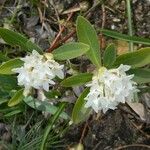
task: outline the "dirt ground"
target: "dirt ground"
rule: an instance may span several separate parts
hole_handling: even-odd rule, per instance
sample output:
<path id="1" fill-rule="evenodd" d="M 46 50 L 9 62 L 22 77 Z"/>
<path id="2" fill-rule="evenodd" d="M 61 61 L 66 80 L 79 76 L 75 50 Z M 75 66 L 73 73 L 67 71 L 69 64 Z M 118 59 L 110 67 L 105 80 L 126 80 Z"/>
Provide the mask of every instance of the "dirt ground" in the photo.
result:
<path id="1" fill-rule="evenodd" d="M 47 1 L 45 0 L 38 2 L 35 0 L 14 1 L 0 0 L 1 7 L 0 8 L 0 25 L 20 32 L 24 34 L 28 37 L 33 41 L 39 44 L 45 51 L 49 48 L 51 43 L 59 31 L 62 25 L 65 21 L 69 13 L 73 11 L 73 15 L 68 23 L 67 23 L 64 31 L 61 35 L 61 39 L 73 31 L 75 27 L 75 20 L 79 14 L 83 14 L 89 13 L 85 16 L 94 26 L 98 33 L 102 49 L 104 49 L 109 42 L 112 41 L 117 45 L 119 53 L 124 53 L 128 48 L 126 42 L 112 39 L 100 34 L 98 29 L 102 28 L 114 30 L 123 33 L 128 34 L 127 20 L 126 9 L 126 2 L 123 0 L 108 0 L 104 1 L 97 5 L 98 0 L 81 1 L 79 0 L 51 0 Z M 66 145 L 65 149 L 69 149 L 80 142 L 82 142 L 84 146 L 85 150 L 146 150 L 150 149 L 150 94 L 144 92 L 139 98 L 144 108 L 144 112 L 145 118 L 142 120 L 140 114 L 136 113 L 131 107 L 126 105 L 124 106 L 120 105 L 118 109 L 114 111 L 109 111 L 105 114 L 99 114 L 99 116 L 95 114 L 88 119 L 87 122 L 82 123 L 78 125 L 73 125 L 69 130 L 65 136 L 64 144 Z M 142 37 L 149 38 L 150 36 L 150 0 L 132 0 L 132 19 L 134 36 L 135 35 Z M 75 34 L 64 42 L 77 40 Z M 3 49 L 4 48 L 4 44 L 0 40 L 0 48 Z M 80 60 L 71 62 L 80 64 Z M 143 46 L 141 45 L 137 45 L 134 48 Z M 78 11 L 79 7 L 82 10 Z M 86 60 L 83 62 L 86 64 Z"/>

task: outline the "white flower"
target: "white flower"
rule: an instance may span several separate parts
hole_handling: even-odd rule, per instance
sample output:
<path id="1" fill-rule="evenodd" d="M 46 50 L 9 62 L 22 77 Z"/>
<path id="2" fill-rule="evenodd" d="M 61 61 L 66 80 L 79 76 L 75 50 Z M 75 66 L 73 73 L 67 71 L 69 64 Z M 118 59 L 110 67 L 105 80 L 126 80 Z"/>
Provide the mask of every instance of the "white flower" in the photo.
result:
<path id="1" fill-rule="evenodd" d="M 55 83 L 53 80 L 56 76 L 62 79 L 64 78 L 64 74 L 63 69 L 64 66 L 59 64 L 53 59 L 52 54 L 50 54 L 40 55 L 37 51 L 33 50 L 31 55 L 24 57 L 26 58 L 21 58 L 22 61 L 24 61 L 24 65 L 22 67 L 13 69 L 12 71 L 16 72 L 14 73 L 19 73 L 17 77 L 18 77 L 18 85 L 26 87 L 25 88 L 24 93 L 25 97 L 30 92 L 31 88 L 39 89 L 43 89 L 48 92 L 50 84 L 51 85 L 54 85 Z"/>
<path id="2" fill-rule="evenodd" d="M 101 109 L 104 113 L 109 109 L 110 109 L 114 110 L 119 103 L 125 103 L 126 101 L 130 101 L 133 99 L 134 93 L 138 91 L 136 87 L 136 83 L 135 82 L 131 80 L 134 76 L 135 75 L 127 75 L 126 72 L 127 71 L 130 69 L 130 66 L 126 65 L 120 65 L 118 68 L 114 69 L 107 70 L 107 69 L 103 67 L 96 73 L 94 75 L 92 79 L 91 83 L 88 84 L 87 87 L 90 87 L 90 91 L 88 95 L 86 96 L 85 100 L 87 101 L 85 105 L 85 107 L 91 107 L 93 108 L 95 112 L 101 111 Z"/>

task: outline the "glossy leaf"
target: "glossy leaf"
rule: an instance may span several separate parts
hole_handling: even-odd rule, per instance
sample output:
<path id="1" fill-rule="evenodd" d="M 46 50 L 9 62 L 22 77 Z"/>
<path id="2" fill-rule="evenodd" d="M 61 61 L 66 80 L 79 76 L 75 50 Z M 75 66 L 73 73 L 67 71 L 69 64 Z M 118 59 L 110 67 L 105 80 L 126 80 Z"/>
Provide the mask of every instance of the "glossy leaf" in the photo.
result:
<path id="1" fill-rule="evenodd" d="M 89 50 L 89 46 L 83 43 L 79 43 L 73 42 L 71 43 L 65 44 L 54 50 L 52 53 L 53 54 L 55 59 L 59 60 L 63 60 L 72 59 L 82 55 L 88 51 Z"/>
<path id="2" fill-rule="evenodd" d="M 18 58 L 14 58 L 16 59 L 12 59 L 6 62 L 2 63 L 2 65 L 0 67 L 0 74 L 14 74 L 16 73 L 12 72 L 12 69 L 20 67 L 23 65 L 23 61 L 22 61 Z"/>
<path id="3" fill-rule="evenodd" d="M 134 69 L 131 69 L 127 72 L 130 74 L 134 74 L 134 78 L 133 79 L 135 82 L 140 84 L 145 83 L 150 83 L 150 69 L 138 68 Z"/>
<path id="4" fill-rule="evenodd" d="M 81 16 L 80 15 L 77 19 L 77 35 L 80 42 L 87 44 L 90 46 L 90 50 L 87 53 L 88 58 L 90 59 L 93 64 L 99 68 L 101 65 L 100 48 L 100 46 L 98 38 L 95 30 L 90 23 L 90 22 L 83 17 Z"/>
<path id="5" fill-rule="evenodd" d="M 108 30 L 104 29 L 103 29 L 100 31 L 104 34 L 113 38 L 119 39 L 131 42 L 136 43 L 148 45 L 150 45 L 150 40 L 147 38 L 138 37 L 134 36 L 131 36 L 119 33 L 115 31 Z"/>
<path id="6" fill-rule="evenodd" d="M 23 89 L 22 89 L 18 91 L 17 91 L 11 99 L 9 100 L 8 105 L 10 107 L 14 106 L 18 104 L 22 101 L 24 96 L 23 95 Z"/>
<path id="7" fill-rule="evenodd" d="M 86 88 L 77 100 L 73 109 L 72 116 L 72 121 L 76 124 L 86 120 L 87 117 L 89 116 L 90 112 L 91 109 L 87 108 L 84 107 L 85 103 L 84 97 L 85 98 L 89 92 L 89 88 L 87 88 L 87 90 Z"/>
<path id="8" fill-rule="evenodd" d="M 103 62 L 104 66 L 108 68 L 111 66 L 113 66 L 111 65 L 115 62 L 116 58 L 116 52 L 117 54 L 116 49 L 114 44 L 109 44 L 106 48 L 105 53 L 104 51 Z"/>
<path id="9" fill-rule="evenodd" d="M 61 82 L 61 85 L 65 87 L 78 86 L 82 85 L 92 80 L 92 74 L 90 73 L 80 73 L 80 74 L 69 77 L 65 79 Z"/>
<path id="10" fill-rule="evenodd" d="M 42 53 L 42 51 L 40 47 L 30 41 L 24 36 L 19 33 L 12 31 L 8 29 L 2 28 L 0 28 L 0 37 L 7 43 L 13 46 L 20 46 L 23 50 L 27 51 L 32 52 L 33 49 L 37 50 L 38 52 Z"/>
<path id="11" fill-rule="evenodd" d="M 139 50 L 132 52 L 128 53 L 118 56 L 114 64 L 114 66 L 119 66 L 120 64 L 129 65 L 133 68 L 140 67 L 141 67 L 150 63 L 150 47 L 145 47 L 147 48 L 142 48 Z"/>
<path id="12" fill-rule="evenodd" d="M 23 99 L 25 103 L 31 107 L 40 111 L 48 112 L 52 114 L 55 114 L 57 111 L 58 109 L 59 108 L 51 104 L 46 101 L 39 101 L 39 100 L 34 98 L 30 96 L 28 97 L 26 97 Z M 67 119 L 70 117 L 64 112 L 62 112 L 60 116 L 65 119 Z"/>

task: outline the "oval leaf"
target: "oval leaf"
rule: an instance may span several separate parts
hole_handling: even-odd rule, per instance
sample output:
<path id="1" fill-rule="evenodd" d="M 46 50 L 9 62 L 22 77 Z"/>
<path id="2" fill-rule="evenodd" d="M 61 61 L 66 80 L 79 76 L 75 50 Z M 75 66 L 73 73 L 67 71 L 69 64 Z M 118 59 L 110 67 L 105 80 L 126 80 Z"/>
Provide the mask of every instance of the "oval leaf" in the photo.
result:
<path id="1" fill-rule="evenodd" d="M 92 74 L 88 73 L 80 73 L 80 74 L 72 76 L 67 78 L 61 82 L 61 85 L 65 87 L 78 86 L 82 85 L 92 80 Z"/>
<path id="2" fill-rule="evenodd" d="M 65 44 L 54 50 L 52 53 L 53 54 L 55 59 L 60 60 L 72 59 L 82 55 L 88 51 L 89 50 L 89 46 L 83 43 L 79 43 L 74 42 L 66 44 Z"/>
<path id="3" fill-rule="evenodd" d="M 138 68 L 134 69 L 131 69 L 127 72 L 130 74 L 134 74 L 134 78 L 133 79 L 136 83 L 140 84 L 145 83 L 149 83 L 150 81 L 150 69 Z"/>
<path id="4" fill-rule="evenodd" d="M 23 95 L 23 89 L 22 89 L 18 91 L 17 91 L 13 97 L 9 100 L 8 105 L 10 107 L 14 106 L 18 104 L 22 101 L 24 96 Z"/>
<path id="5" fill-rule="evenodd" d="M 77 35 L 80 42 L 87 44 L 90 46 L 90 50 L 86 53 L 88 57 L 94 65 L 98 67 L 98 69 L 101 65 L 100 48 L 100 46 L 98 38 L 95 30 L 90 23 L 90 22 L 83 17 L 79 16 L 77 19 Z"/>
<path id="6" fill-rule="evenodd" d="M 86 88 L 77 100 L 73 109 L 72 115 L 72 119 L 75 124 L 82 122 L 80 121 L 85 121 L 85 119 L 89 116 L 90 112 L 91 109 L 87 108 L 84 107 L 85 103 L 84 97 L 85 98 L 89 92 L 89 88 L 87 88 L 87 90 Z"/>
<path id="7" fill-rule="evenodd" d="M 17 68 L 22 66 L 24 62 L 22 61 L 18 58 L 14 59 L 12 59 L 8 61 L 3 63 L 0 67 L 0 74 L 15 74 L 15 72 L 12 72 L 12 69 Z"/>
<path id="8" fill-rule="evenodd" d="M 116 49 L 114 44 L 109 44 L 111 45 L 108 45 L 104 53 L 103 59 L 103 63 L 105 67 L 110 68 L 108 67 L 112 66 L 113 62 L 114 63 L 116 59 L 116 52 L 117 54 Z"/>
<path id="9" fill-rule="evenodd" d="M 12 31 L 8 29 L 2 28 L 0 28 L 0 35 L 3 40 L 7 43 L 13 46 L 20 46 L 23 50 L 27 51 L 32 52 L 33 49 L 37 50 L 38 52 L 42 53 L 42 51 L 40 47 L 30 41 L 25 37 L 19 33 Z"/>
<path id="10" fill-rule="evenodd" d="M 25 44 L 26 48 L 25 50 L 31 52 L 34 50 L 38 51 L 38 53 L 42 54 L 44 52 L 42 50 L 37 44 L 33 43 L 28 39 L 26 42 L 26 46 Z"/>
<path id="11" fill-rule="evenodd" d="M 114 64 L 114 66 L 119 66 L 120 64 L 129 65 L 133 68 L 140 67 L 141 67 L 150 63 L 150 47 L 146 47 L 148 48 L 141 48 L 140 50 L 133 52 L 128 53 L 118 56 Z"/>
<path id="12" fill-rule="evenodd" d="M 34 98 L 30 96 L 28 97 L 26 97 L 23 99 L 26 104 L 33 108 L 41 111 L 48 112 L 52 114 L 55 114 L 57 112 L 58 108 L 56 106 L 52 105 L 49 103 L 45 101 L 39 101 L 39 100 Z M 64 119 L 68 119 L 70 117 L 64 112 L 62 112 L 60 116 Z"/>
<path id="13" fill-rule="evenodd" d="M 100 31 L 104 34 L 113 38 L 124 40 L 135 43 L 145 44 L 146 45 L 150 45 L 150 40 L 145 38 L 133 36 L 131 36 L 119 33 L 114 31 L 103 29 Z"/>

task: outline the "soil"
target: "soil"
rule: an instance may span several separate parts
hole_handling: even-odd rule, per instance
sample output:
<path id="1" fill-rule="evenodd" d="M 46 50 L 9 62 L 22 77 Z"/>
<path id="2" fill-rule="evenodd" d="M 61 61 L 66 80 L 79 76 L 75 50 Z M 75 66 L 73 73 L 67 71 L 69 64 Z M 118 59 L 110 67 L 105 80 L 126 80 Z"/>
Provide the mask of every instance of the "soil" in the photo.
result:
<path id="1" fill-rule="evenodd" d="M 127 107 L 121 106 L 121 108 L 114 111 L 109 111 L 105 114 L 106 115 L 102 114 L 98 117 L 95 115 L 85 122 L 78 125 L 73 125 L 69 130 L 65 136 L 65 140 L 64 144 L 66 145 L 65 149 L 71 149 L 74 145 L 78 144 L 83 134 L 82 140 L 85 150 L 122 150 L 135 150 L 145 150 L 150 149 L 150 122 L 146 121 L 142 121 L 138 115 L 137 115 Z M 18 1 L 14 1 L 0 0 L 1 7 L 0 10 L 0 26 L 8 27 L 24 34 L 28 37 L 33 41 L 40 45 L 45 51 L 49 48 L 51 43 L 59 31 L 59 25 L 57 20 L 61 21 L 66 20 L 67 16 L 65 13 L 63 16 L 62 12 L 79 5 L 82 2 L 78 0 L 53 0 L 54 5 L 47 4 L 42 1 L 37 3 L 36 0 L 26 0 L 21 2 L 20 6 L 17 11 L 16 8 Z M 92 24 L 93 24 L 97 31 L 102 27 L 102 28 L 115 30 L 121 33 L 128 34 L 127 21 L 126 8 L 126 4 L 124 0 L 107 0 L 103 5 L 99 5 L 92 10 L 88 13 L 87 17 Z M 150 0 L 132 0 L 132 11 L 133 27 L 134 35 L 150 38 Z M 66 28 L 60 37 L 62 38 L 72 31 L 75 26 L 75 22 L 76 18 L 79 14 L 79 12 L 75 12 L 71 20 L 66 26 Z M 97 0 L 89 1 L 87 7 L 81 14 L 83 14 L 96 4 Z M 104 48 L 111 39 L 110 38 L 103 36 L 103 46 Z M 144 104 L 146 113 L 150 114 L 150 109 L 143 99 L 141 102 Z M 9 22 L 12 17 L 12 12 L 16 11 L 14 18 L 11 23 Z M 76 36 L 75 35 L 69 39 L 71 41 L 76 40 Z M 0 46 L 3 50 L 4 44 L 0 40 Z M 86 129 L 84 135 L 83 130 L 85 127 L 86 124 Z M 147 115 L 147 121 L 150 116 L 150 115 Z"/>
<path id="2" fill-rule="evenodd" d="M 85 133 L 84 137 L 82 141 L 85 149 L 88 150 L 112 150 L 121 148 L 124 145 L 130 145 L 134 144 L 132 148 L 136 149 L 140 149 L 142 148 L 135 145 L 137 144 L 142 144 L 144 150 L 148 148 L 144 146 L 149 144 L 150 139 L 149 135 L 148 137 L 149 127 L 145 127 L 145 125 L 138 122 L 131 116 L 126 113 L 125 113 L 120 110 L 115 110 L 117 111 L 110 111 L 106 114 L 98 119 L 94 120 L 90 123 L 88 123 L 87 129 Z M 85 123 L 79 126 L 75 126 L 71 128 L 66 137 L 68 144 L 72 147 L 77 144 L 79 143 L 83 129 Z M 147 129 L 146 133 L 145 133 L 144 129 Z"/>

